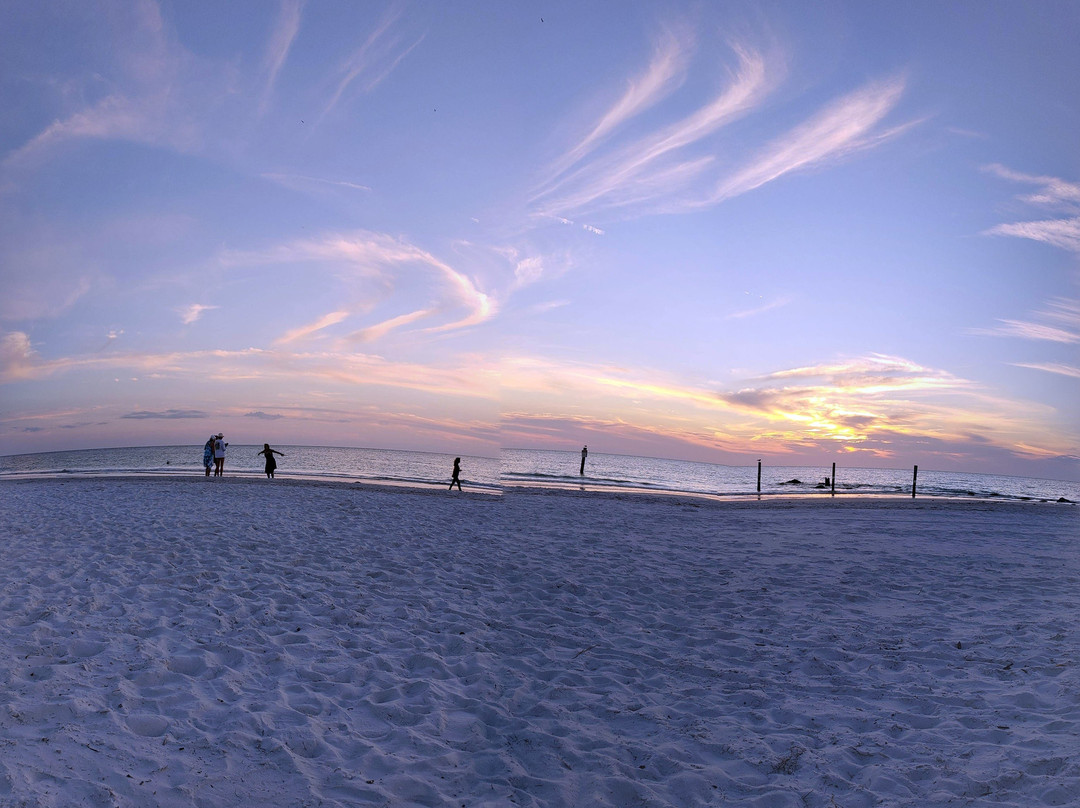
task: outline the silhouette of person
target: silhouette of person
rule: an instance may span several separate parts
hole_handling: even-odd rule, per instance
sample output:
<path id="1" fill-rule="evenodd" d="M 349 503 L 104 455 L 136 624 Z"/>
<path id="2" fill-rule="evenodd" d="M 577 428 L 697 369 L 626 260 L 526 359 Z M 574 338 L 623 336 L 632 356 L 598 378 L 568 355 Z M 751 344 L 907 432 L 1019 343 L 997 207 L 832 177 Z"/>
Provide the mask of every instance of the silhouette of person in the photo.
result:
<path id="1" fill-rule="evenodd" d="M 581 461 L 579 473 L 580 476 L 584 476 L 585 464 L 588 453 L 587 446 L 584 446 L 581 451 Z"/>
<path id="2" fill-rule="evenodd" d="M 276 450 L 271 449 L 270 444 L 264 444 L 264 449 L 257 453 L 257 455 L 265 455 L 265 472 L 268 479 L 273 479 L 277 465 L 273 454 L 284 456 L 284 454 Z"/>
<path id="3" fill-rule="evenodd" d="M 452 474 L 452 479 L 448 490 L 452 490 L 456 483 L 460 492 L 462 490 L 460 479 L 460 466 L 461 458 L 459 457 L 454 459 Z"/>
<path id="4" fill-rule="evenodd" d="M 224 436 L 223 433 L 219 433 L 215 436 L 214 449 L 214 459 L 215 465 L 214 476 L 223 476 L 224 464 L 226 449 L 229 444 L 223 441 Z"/>
<path id="5" fill-rule="evenodd" d="M 204 446 L 203 455 L 203 463 L 205 471 L 205 476 L 210 476 L 212 467 L 214 466 L 214 447 L 215 437 L 212 434 Z"/>

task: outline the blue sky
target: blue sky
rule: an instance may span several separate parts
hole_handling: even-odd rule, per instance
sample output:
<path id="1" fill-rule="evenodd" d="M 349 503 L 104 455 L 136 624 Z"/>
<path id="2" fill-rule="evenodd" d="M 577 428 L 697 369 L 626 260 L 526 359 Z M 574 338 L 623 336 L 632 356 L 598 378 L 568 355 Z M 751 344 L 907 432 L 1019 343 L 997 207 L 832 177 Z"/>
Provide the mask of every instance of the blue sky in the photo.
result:
<path id="1" fill-rule="evenodd" d="M 1080 315 L 1080 7 L 1073 3 L 304 3 L 5 3 L 0 26 L 0 454 L 104 446 L 194 443 L 221 429 L 238 443 L 310 443 L 494 454 L 502 447 L 576 448 L 732 463 L 772 462 L 937 468 L 1077 478 Z"/>

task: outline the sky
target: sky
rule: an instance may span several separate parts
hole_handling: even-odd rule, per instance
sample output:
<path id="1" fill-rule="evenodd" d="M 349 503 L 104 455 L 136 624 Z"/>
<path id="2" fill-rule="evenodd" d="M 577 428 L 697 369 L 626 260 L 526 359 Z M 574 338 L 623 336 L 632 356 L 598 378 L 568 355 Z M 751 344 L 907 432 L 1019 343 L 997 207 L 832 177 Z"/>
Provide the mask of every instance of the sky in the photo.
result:
<path id="1" fill-rule="evenodd" d="M 0 455 L 92 447 L 201 443 L 220 430 L 234 443 L 306 444 L 425 450 L 495 456 L 501 447 L 589 450 L 720 463 L 910 467 L 1080 480 L 1080 5 L 1073 2 L 422 2 L 72 2 L 0 5 Z"/>

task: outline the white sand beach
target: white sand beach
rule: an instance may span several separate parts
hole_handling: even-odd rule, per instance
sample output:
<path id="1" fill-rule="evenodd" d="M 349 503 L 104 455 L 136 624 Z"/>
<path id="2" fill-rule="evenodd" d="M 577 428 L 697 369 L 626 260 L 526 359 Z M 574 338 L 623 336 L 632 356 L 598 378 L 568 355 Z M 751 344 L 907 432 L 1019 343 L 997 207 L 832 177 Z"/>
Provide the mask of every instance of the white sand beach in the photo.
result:
<path id="1" fill-rule="evenodd" d="M 713 503 L 674 498 L 516 492 L 505 497 L 311 483 L 198 479 L 84 479 L 0 484 L 0 806 L 770 806 L 1066 806 L 1080 803 L 1080 509 L 1073 505 L 868 499 Z"/>

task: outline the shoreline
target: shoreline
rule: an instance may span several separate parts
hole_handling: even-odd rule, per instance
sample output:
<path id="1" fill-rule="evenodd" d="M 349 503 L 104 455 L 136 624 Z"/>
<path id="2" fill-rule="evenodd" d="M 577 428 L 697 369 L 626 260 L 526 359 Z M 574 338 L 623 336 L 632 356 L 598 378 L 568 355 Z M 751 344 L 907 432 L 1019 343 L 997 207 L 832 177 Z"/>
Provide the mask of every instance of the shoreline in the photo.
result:
<path id="1" fill-rule="evenodd" d="M 448 481 L 431 482 L 401 481 L 366 478 L 351 475 L 347 478 L 332 478 L 320 476 L 289 475 L 267 480 L 264 474 L 227 474 L 223 477 L 217 478 L 196 474 L 180 474 L 168 472 L 95 473 L 91 472 L 74 472 L 66 474 L 28 474 L 17 477 L 0 478 L 0 485 L 36 482 L 51 482 L 117 481 L 132 480 L 165 483 L 187 483 L 211 485 L 233 485 L 246 484 L 275 486 L 285 488 L 304 486 L 349 489 L 385 489 L 389 491 L 407 491 L 436 494 L 441 490 L 447 492 Z M 464 491 L 457 494 L 476 494 L 488 496 L 498 496 L 503 492 L 491 486 L 463 481 Z"/>
<path id="2" fill-rule="evenodd" d="M 834 494 L 828 491 L 804 492 L 787 491 L 783 492 L 715 493 L 693 492 L 627 486 L 587 485 L 515 482 L 504 486 L 504 491 L 511 490 L 516 493 L 533 492 L 574 495 L 585 495 L 621 497 L 631 496 L 699 500 L 719 503 L 732 502 L 799 501 L 831 502 L 846 501 L 923 501 L 1040 504 L 1076 505 L 1073 501 L 1062 498 L 1058 500 L 1030 497 L 1004 496 L 965 496 L 925 493 L 919 493 L 914 498 L 908 493 L 897 493 L 838 491 Z"/>
<path id="3" fill-rule="evenodd" d="M 496 486 L 464 482 L 464 491 L 452 493 L 500 498 L 508 496 L 555 496 L 672 501 L 684 501 L 719 504 L 781 502 L 813 502 L 822 504 L 843 502 L 914 503 L 924 502 L 1038 505 L 1077 505 L 1073 500 L 1009 496 L 963 496 L 920 493 L 914 498 L 908 493 L 855 492 L 851 491 L 712 493 L 583 483 L 513 482 Z M 92 472 L 74 472 L 65 474 L 45 473 L 30 473 L 16 477 L 0 477 L 0 485 L 34 482 L 119 481 L 129 480 L 216 485 L 246 484 L 285 487 L 305 486 L 347 489 L 375 489 L 432 494 L 449 493 L 445 481 L 429 482 L 377 479 L 350 475 L 347 479 L 310 475 L 290 475 L 268 480 L 261 474 L 233 473 L 221 478 L 165 472 L 96 473 Z"/>

